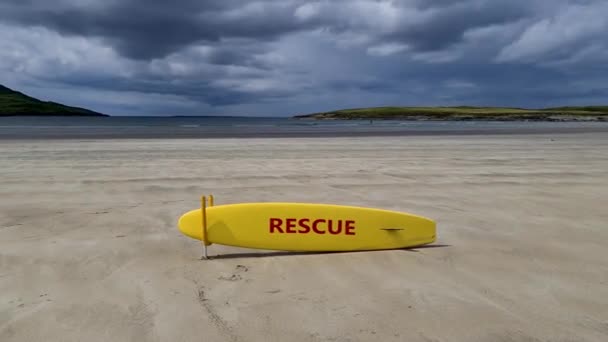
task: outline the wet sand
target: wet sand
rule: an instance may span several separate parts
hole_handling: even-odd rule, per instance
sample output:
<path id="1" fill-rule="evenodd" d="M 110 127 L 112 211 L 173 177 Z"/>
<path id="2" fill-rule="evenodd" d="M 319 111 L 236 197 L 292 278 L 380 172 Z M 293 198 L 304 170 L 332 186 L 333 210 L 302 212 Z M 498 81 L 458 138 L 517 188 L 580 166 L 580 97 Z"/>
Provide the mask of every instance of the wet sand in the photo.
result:
<path id="1" fill-rule="evenodd" d="M 0 145 L 0 341 L 605 341 L 608 336 L 608 139 L 606 133 L 572 134 L 278 139 L 2 141 Z M 324 202 L 386 208 L 424 215 L 437 220 L 438 240 L 431 248 L 353 253 L 297 254 L 243 249 L 215 245 L 210 247 L 211 260 L 202 261 L 200 244 L 180 234 L 175 225 L 180 214 L 197 207 L 199 195 L 213 193 L 219 203 L 255 201 L 291 201 Z"/>

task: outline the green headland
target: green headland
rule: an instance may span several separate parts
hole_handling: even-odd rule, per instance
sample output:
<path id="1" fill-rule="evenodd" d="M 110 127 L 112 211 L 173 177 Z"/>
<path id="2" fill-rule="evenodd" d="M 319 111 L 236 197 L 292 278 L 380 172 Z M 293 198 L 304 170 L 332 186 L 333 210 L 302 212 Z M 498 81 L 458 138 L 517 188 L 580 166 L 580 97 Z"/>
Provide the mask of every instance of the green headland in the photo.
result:
<path id="1" fill-rule="evenodd" d="M 298 119 L 337 120 L 455 120 L 463 121 L 470 120 L 520 121 L 524 120 L 535 121 L 608 121 L 608 106 L 554 107 L 556 108 L 535 109 L 488 107 L 456 106 L 458 107 L 381 107 L 348 109 L 293 116 Z"/>
<path id="2" fill-rule="evenodd" d="M 53 102 L 42 101 L 19 92 L 0 85 L 0 116 L 108 116 L 106 115 L 82 108 L 68 106 Z"/>

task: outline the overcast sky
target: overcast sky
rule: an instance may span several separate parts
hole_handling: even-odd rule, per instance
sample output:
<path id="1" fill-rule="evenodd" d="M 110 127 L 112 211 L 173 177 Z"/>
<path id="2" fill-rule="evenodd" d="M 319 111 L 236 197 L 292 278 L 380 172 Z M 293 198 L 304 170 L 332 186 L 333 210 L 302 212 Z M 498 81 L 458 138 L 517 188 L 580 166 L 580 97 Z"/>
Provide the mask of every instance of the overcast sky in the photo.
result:
<path id="1" fill-rule="evenodd" d="M 604 0 L 329 0 L 325 1 L 279 0 L 246 1 L 238 0 L 54 0 L 0 0 L 0 83 L 39 98 L 85 107 L 112 115 L 244 115 L 283 116 L 345 108 L 393 105 L 483 105 L 533 107 L 585 104 L 608 104 L 608 1 Z"/>

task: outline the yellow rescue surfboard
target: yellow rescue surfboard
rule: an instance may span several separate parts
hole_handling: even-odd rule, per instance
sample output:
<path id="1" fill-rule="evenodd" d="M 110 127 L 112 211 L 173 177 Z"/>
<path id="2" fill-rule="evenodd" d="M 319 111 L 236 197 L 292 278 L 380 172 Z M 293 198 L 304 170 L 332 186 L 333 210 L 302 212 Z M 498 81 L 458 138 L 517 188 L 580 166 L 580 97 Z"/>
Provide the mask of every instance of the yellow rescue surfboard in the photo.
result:
<path id="1" fill-rule="evenodd" d="M 190 211 L 181 216 L 178 223 L 179 230 L 185 235 L 194 239 L 201 240 L 204 246 L 217 244 L 258 249 L 292 251 L 350 251 L 404 248 L 432 243 L 436 240 L 436 224 L 430 219 L 412 214 L 379 209 L 330 204 L 268 202 L 213 205 L 213 196 L 208 206 L 204 196 L 201 202 L 201 208 Z"/>

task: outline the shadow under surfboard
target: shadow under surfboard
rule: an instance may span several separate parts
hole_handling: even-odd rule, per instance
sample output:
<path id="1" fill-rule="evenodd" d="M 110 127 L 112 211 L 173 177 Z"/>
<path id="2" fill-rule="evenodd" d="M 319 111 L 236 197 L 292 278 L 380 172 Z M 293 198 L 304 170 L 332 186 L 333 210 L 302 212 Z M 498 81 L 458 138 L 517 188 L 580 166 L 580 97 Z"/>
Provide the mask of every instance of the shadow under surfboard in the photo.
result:
<path id="1" fill-rule="evenodd" d="M 451 247 L 451 245 L 445 244 L 435 244 L 433 245 L 427 245 L 405 248 L 394 249 L 376 250 L 345 251 L 329 251 L 325 252 L 313 251 L 309 252 L 305 251 L 300 252 L 292 251 L 280 251 L 258 252 L 245 252 L 213 255 L 208 257 L 209 260 L 218 259 L 227 259 L 250 258 L 280 257 L 303 255 L 312 255 L 335 254 L 357 253 L 386 251 L 397 250 L 409 252 L 419 252 L 419 249 L 439 248 L 446 247 Z"/>

